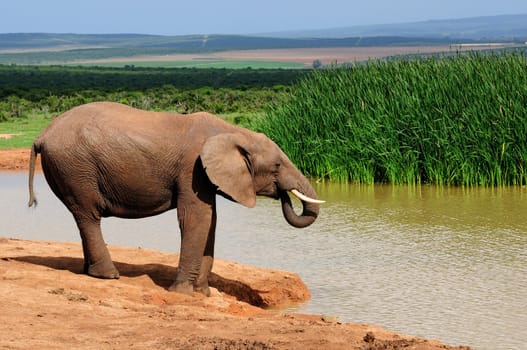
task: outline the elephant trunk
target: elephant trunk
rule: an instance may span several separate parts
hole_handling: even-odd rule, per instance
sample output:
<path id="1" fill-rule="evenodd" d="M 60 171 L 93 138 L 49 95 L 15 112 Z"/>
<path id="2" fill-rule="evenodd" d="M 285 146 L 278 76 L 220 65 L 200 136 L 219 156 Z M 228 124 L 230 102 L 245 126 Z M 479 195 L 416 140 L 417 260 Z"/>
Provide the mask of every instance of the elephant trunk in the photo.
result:
<path id="1" fill-rule="evenodd" d="M 319 210 L 319 201 L 316 200 L 317 197 L 315 191 L 306 179 L 304 185 L 299 188 L 293 188 L 290 190 L 295 190 L 301 193 L 301 195 L 295 194 L 296 196 L 305 198 L 300 198 L 302 203 L 303 209 L 300 215 L 296 214 L 293 208 L 290 197 L 286 191 L 280 191 L 280 198 L 282 206 L 282 210 L 285 220 L 291 225 L 298 228 L 303 228 L 312 224 L 318 216 Z"/>

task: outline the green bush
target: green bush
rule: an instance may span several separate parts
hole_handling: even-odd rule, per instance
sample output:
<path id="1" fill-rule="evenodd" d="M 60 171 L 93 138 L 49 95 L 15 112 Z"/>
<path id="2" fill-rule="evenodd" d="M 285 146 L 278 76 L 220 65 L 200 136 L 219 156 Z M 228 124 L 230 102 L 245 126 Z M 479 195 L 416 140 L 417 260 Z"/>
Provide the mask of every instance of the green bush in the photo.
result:
<path id="1" fill-rule="evenodd" d="M 187 113 L 199 111 L 207 111 L 218 114 L 229 113 L 252 113 L 260 111 L 272 102 L 282 98 L 289 85 L 306 74 L 307 70 L 259 69 L 203 69 L 185 68 L 179 69 L 157 68 L 119 68 L 52 66 L 32 66 L 0 65 L 0 121 L 13 120 L 24 117 L 28 113 L 47 113 L 58 114 L 83 103 L 102 100 L 120 102 L 139 108 L 151 110 L 166 110 Z"/>
<path id="2" fill-rule="evenodd" d="M 158 88 L 153 88 L 142 91 L 130 91 L 120 90 L 109 92 L 90 90 L 80 91 L 67 95 L 59 95 L 51 94 L 34 101 L 13 95 L 0 99 L 0 121 L 7 121 L 26 117 L 26 113 L 49 113 L 57 115 L 80 104 L 96 101 L 112 101 L 126 104 L 141 109 L 163 111 L 172 111 L 180 113 L 191 113 L 201 111 L 206 111 L 216 114 L 240 113 L 253 114 L 261 111 L 269 105 L 285 98 L 287 94 L 280 92 L 283 88 L 253 88 L 235 89 L 223 88 L 177 89 L 170 85 Z"/>

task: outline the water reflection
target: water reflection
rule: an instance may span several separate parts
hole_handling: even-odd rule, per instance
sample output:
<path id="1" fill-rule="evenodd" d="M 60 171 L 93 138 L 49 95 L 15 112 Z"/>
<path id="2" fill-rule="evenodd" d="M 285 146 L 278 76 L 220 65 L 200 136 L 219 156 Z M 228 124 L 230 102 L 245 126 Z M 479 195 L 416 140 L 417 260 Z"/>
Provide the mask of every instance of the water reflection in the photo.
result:
<path id="1" fill-rule="evenodd" d="M 299 307 L 298 311 L 337 315 L 341 320 L 377 324 L 406 333 L 439 339 L 452 344 L 467 344 L 479 349 L 520 349 L 526 345 L 527 303 L 527 188 L 459 188 L 424 186 L 362 186 L 328 183 L 315 183 L 319 196 L 327 201 L 314 225 L 302 230 L 291 228 L 282 217 L 279 202 L 260 198 L 256 208 L 250 210 L 219 198 L 216 255 L 220 258 L 261 266 L 283 269 L 299 273 L 312 292 L 313 300 Z M 49 191 L 42 177 L 37 177 L 36 188 L 40 203 L 36 210 L 26 208 L 27 194 L 25 174 L 0 174 L 1 212 L 0 235 L 20 238 L 79 241 L 78 234 L 71 216 Z M 175 212 L 170 212 L 154 218 L 135 220 L 107 219 L 102 223 L 106 241 L 113 244 L 148 247 L 168 251 L 179 251 L 179 234 Z"/>

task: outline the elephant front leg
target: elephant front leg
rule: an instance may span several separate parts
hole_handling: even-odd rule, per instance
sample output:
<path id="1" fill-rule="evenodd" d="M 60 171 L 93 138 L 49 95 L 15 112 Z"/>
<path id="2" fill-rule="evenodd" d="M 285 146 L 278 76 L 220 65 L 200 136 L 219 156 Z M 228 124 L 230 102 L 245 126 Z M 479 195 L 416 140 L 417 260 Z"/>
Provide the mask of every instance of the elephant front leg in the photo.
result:
<path id="1" fill-rule="evenodd" d="M 213 209 L 213 214 L 211 226 L 209 231 L 206 245 L 203 258 L 201 262 L 200 273 L 197 279 L 194 283 L 194 291 L 209 296 L 211 295 L 208 279 L 213 266 L 214 254 L 215 233 L 216 223 L 216 213 Z"/>
<path id="2" fill-rule="evenodd" d="M 213 257 L 215 227 L 216 223 L 215 200 L 213 196 L 209 203 L 201 200 L 192 204 L 178 207 L 178 217 L 182 236 L 181 245 L 181 250 L 179 264 L 176 280 L 169 289 L 170 290 L 189 295 L 193 295 L 194 290 L 207 296 L 211 295 L 208 283 L 208 276 L 212 267 Z"/>
<path id="3" fill-rule="evenodd" d="M 212 294 L 211 293 L 208 281 L 209 274 L 212 269 L 213 261 L 213 257 L 209 256 L 204 256 L 202 260 L 201 266 L 200 273 L 198 277 L 194 283 L 194 291 L 202 294 L 208 297 Z"/>

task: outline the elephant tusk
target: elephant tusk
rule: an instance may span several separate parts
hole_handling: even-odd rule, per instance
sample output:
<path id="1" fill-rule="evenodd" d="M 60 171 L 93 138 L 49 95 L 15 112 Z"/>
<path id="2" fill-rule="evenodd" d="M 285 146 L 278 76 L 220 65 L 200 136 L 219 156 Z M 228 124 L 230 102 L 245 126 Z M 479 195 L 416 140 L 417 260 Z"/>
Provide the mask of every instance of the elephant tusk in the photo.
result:
<path id="1" fill-rule="evenodd" d="M 310 203 L 317 204 L 325 203 L 325 201 L 311 198 L 303 194 L 297 190 L 295 189 L 291 190 L 292 195 L 293 194 L 299 199 L 302 201 Z"/>

